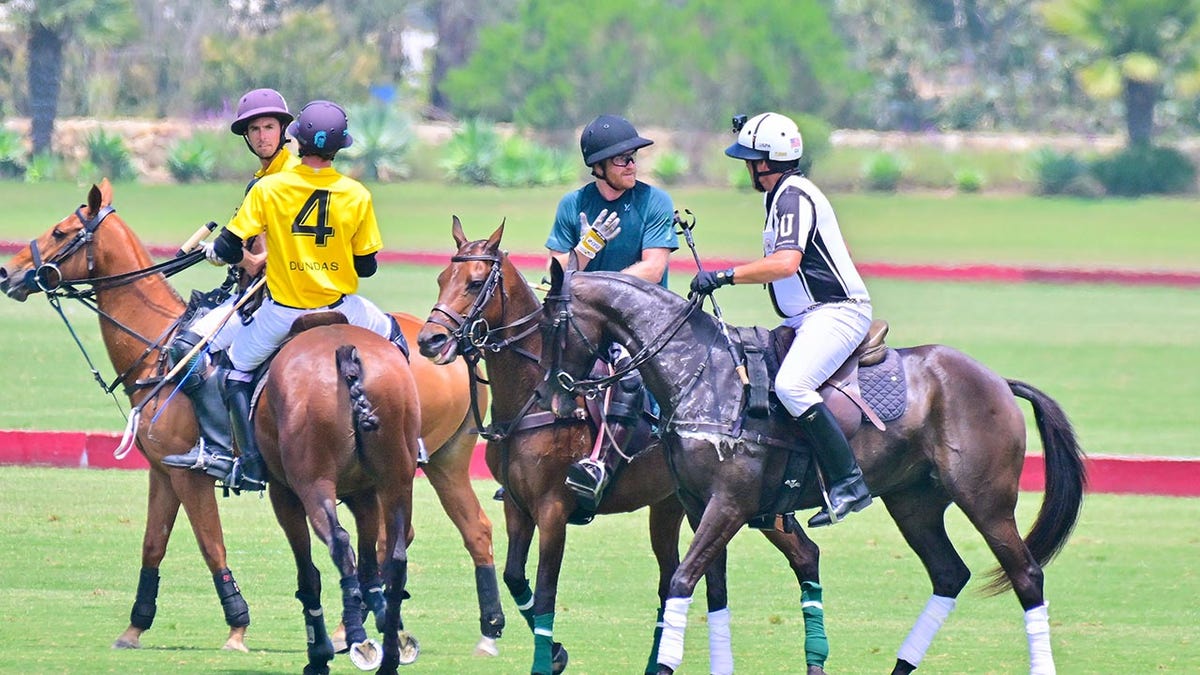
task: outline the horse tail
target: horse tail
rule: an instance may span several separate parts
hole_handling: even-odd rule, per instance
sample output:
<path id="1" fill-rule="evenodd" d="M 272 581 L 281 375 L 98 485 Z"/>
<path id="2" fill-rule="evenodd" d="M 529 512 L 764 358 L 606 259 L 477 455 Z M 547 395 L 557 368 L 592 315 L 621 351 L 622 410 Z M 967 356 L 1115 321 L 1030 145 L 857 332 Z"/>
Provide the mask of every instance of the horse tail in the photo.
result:
<path id="1" fill-rule="evenodd" d="M 362 364 L 356 347 L 352 345 L 342 345 L 337 348 L 335 358 L 339 375 L 347 384 L 351 406 L 351 416 L 355 431 L 355 444 L 357 453 L 361 456 L 362 450 L 361 433 L 373 431 L 379 428 L 379 418 L 374 412 L 374 407 L 367 397 L 363 381 Z"/>
<path id="2" fill-rule="evenodd" d="M 1045 478 L 1044 499 L 1032 529 L 1026 537 L 1025 542 L 1035 560 L 1042 566 L 1051 561 L 1062 549 L 1077 523 L 1087 482 L 1084 454 L 1078 443 L 1074 430 L 1065 413 L 1056 401 L 1040 390 L 1024 382 L 1008 379 L 1008 384 L 1014 395 L 1031 403 L 1044 450 Z M 987 588 L 988 592 L 999 592 L 1008 588 L 1009 582 L 1002 569 L 996 569 Z"/>

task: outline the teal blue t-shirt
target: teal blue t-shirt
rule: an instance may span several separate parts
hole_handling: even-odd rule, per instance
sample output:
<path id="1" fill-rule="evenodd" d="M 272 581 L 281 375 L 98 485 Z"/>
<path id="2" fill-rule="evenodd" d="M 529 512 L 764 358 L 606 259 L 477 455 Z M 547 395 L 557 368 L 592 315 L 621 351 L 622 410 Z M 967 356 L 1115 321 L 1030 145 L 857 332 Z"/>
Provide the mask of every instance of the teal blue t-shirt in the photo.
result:
<path id="1" fill-rule="evenodd" d="M 678 238 L 673 228 L 674 210 L 672 201 L 665 191 L 639 181 L 614 201 L 605 200 L 593 182 L 567 194 L 559 202 L 553 227 L 545 244 L 548 249 L 559 252 L 569 252 L 580 240 L 579 212 L 586 213 L 589 221 L 593 223 L 603 209 L 619 213 L 621 230 L 616 238 L 608 243 L 586 267 L 587 271 L 620 271 L 640 261 L 643 250 L 649 248 L 666 248 L 673 251 L 678 249 Z M 660 285 L 667 287 L 667 274 L 665 270 Z"/>

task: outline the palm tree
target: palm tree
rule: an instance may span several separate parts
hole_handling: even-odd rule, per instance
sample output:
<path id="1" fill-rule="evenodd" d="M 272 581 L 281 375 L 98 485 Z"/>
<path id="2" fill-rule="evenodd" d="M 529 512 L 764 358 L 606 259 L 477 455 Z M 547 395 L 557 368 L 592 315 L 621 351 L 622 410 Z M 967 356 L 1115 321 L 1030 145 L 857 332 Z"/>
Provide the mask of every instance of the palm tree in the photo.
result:
<path id="1" fill-rule="evenodd" d="M 1086 92 L 1097 98 L 1114 98 L 1119 95 L 1123 99 L 1129 144 L 1150 146 L 1153 133 L 1154 108 L 1164 95 L 1164 86 L 1172 85 L 1176 96 L 1189 97 L 1200 91 L 1200 0 L 1048 0 L 1039 7 L 1043 18 L 1051 30 L 1069 38 L 1085 49 L 1092 61 L 1077 72 L 1077 78 Z"/>
<path id="2" fill-rule="evenodd" d="M 62 75 L 64 46 L 77 39 L 91 44 L 104 45 L 119 44 L 136 33 L 136 20 L 130 0 L 21 0 L 11 3 L 15 19 L 26 28 L 28 96 L 33 155 L 49 152 L 57 110 Z"/>

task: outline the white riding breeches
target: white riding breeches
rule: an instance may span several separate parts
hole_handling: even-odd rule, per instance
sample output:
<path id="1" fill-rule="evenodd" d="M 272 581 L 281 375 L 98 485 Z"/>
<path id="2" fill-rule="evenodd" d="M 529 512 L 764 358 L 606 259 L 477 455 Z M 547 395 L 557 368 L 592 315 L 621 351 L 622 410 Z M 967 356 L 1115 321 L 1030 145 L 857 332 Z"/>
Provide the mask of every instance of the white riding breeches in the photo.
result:
<path id="1" fill-rule="evenodd" d="M 229 348 L 228 354 L 234 368 L 245 373 L 250 373 L 267 359 L 279 346 L 287 336 L 295 320 L 303 315 L 323 311 L 336 311 L 342 313 L 351 324 L 362 327 L 390 339 L 392 327 L 390 318 L 372 302 L 356 294 L 349 294 L 333 307 L 322 307 L 310 309 L 301 309 L 283 306 L 268 298 L 255 313 L 251 322 L 237 330 L 237 339 Z"/>
<path id="2" fill-rule="evenodd" d="M 210 334 L 215 330 L 217 331 L 210 341 L 207 350 L 212 353 L 226 349 L 231 345 L 243 326 L 240 315 L 236 313 L 225 320 L 227 316 L 238 300 L 238 296 L 232 296 L 193 322 L 189 327 L 190 331 L 202 337 Z M 226 321 L 223 326 L 218 327 L 222 321 Z"/>
<path id="3" fill-rule="evenodd" d="M 823 401 L 817 390 L 844 362 L 847 358 L 862 342 L 868 333 L 872 319 L 872 312 L 870 303 L 841 302 L 817 305 L 798 315 L 785 320 L 784 324 L 795 328 L 795 338 L 775 377 L 775 388 L 778 398 L 793 417 L 799 417 L 812 406 Z"/>

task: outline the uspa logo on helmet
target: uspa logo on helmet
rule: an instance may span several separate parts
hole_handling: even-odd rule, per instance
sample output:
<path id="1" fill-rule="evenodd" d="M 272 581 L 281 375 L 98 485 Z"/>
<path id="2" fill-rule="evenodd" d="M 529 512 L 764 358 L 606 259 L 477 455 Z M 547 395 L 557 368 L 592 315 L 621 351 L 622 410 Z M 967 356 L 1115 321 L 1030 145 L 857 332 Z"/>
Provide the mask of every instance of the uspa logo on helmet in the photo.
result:
<path id="1" fill-rule="evenodd" d="M 335 103 L 322 100 L 317 100 L 306 104 L 295 121 L 288 128 L 288 134 L 297 140 L 299 154 L 331 153 L 352 146 L 353 138 L 347 130 L 348 120 L 344 109 Z"/>

